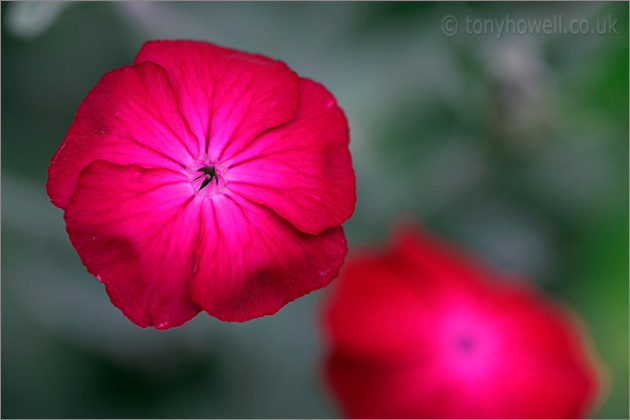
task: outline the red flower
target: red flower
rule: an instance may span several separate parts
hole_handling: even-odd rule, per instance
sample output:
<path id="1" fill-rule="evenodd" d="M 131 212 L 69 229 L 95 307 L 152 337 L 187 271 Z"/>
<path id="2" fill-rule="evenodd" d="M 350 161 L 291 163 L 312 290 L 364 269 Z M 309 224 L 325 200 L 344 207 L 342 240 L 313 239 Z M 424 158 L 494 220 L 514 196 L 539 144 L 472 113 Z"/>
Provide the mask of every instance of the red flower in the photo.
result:
<path id="1" fill-rule="evenodd" d="M 66 136 L 49 166 L 47 190 L 53 204 L 63 209 L 70 239 L 88 270 L 103 282 L 112 301 L 135 324 L 163 329 L 181 325 L 202 310 L 222 320 L 241 321 L 274 313 L 289 301 L 326 285 L 337 276 L 347 250 L 341 224 L 354 212 L 355 178 L 348 147 L 347 120 L 331 94 L 320 84 L 297 76 L 283 62 L 198 41 L 149 41 L 142 48 L 132 65 L 109 71 L 84 99 Z"/>
<path id="2" fill-rule="evenodd" d="M 538 294 L 527 284 L 514 281 L 497 281 L 498 274 L 418 231 L 400 233 L 391 249 L 383 253 L 366 252 L 348 261 L 330 294 L 325 313 L 325 330 L 332 350 L 326 366 L 327 379 L 344 413 L 350 418 L 559 418 L 584 416 L 592 405 L 599 385 L 594 364 L 569 317 L 558 307 Z"/>

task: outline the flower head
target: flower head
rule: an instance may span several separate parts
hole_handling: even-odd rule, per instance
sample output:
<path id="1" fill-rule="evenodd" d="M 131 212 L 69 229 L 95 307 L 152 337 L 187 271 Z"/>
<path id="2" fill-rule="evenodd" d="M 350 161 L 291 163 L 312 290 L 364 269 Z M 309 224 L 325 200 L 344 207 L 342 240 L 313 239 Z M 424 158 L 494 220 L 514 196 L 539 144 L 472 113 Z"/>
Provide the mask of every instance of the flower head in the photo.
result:
<path id="1" fill-rule="evenodd" d="M 354 212 L 355 178 L 348 147 L 347 120 L 331 94 L 321 84 L 299 77 L 283 63 L 260 55 L 242 52 L 199 41 L 152 41 L 145 43 L 132 65 L 109 71 L 83 100 L 61 146 L 53 157 L 48 172 L 47 190 L 53 204 L 63 209 L 70 239 L 88 270 L 104 283 L 112 302 L 135 324 L 163 329 L 181 325 L 202 310 L 222 320 L 242 321 L 276 312 L 289 301 L 328 284 L 336 276 L 347 251 L 341 224 Z"/>
<path id="2" fill-rule="evenodd" d="M 344 413 L 355 418 L 549 418 L 581 417 L 587 413 L 597 393 L 598 381 L 594 363 L 574 325 L 563 311 L 524 283 L 496 279 L 498 274 L 472 259 L 414 229 L 399 234 L 392 248 L 384 253 L 367 252 L 348 261 L 330 294 L 326 307 L 324 325 L 331 350 L 326 367 L 327 380 Z"/>

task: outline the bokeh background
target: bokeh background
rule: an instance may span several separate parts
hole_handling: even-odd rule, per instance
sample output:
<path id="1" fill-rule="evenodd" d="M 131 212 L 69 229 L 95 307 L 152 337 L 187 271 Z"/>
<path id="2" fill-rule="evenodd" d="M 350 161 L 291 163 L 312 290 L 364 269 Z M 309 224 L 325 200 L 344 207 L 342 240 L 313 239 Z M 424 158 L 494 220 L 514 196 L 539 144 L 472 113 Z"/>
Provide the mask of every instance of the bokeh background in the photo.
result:
<path id="1" fill-rule="evenodd" d="M 609 386 L 602 403 L 592 416 L 628 418 L 628 113 L 628 3 L 149 3 L 58 3 L 2 2 L 2 150 L 2 417 L 223 417 L 334 417 L 338 415 L 320 382 L 319 364 L 323 353 L 317 326 L 322 290 L 287 305 L 275 315 L 243 323 L 222 323 L 203 313 L 180 328 L 161 332 L 137 328 L 111 305 L 102 284 L 87 273 L 67 238 L 61 211 L 49 203 L 45 191 L 46 169 L 84 95 L 109 70 L 131 62 L 145 39 L 192 37 L 281 59 L 300 74 L 325 83 L 345 110 L 351 129 L 351 149 L 357 177 L 358 200 L 354 216 L 344 225 L 350 245 L 383 243 L 392 224 L 401 217 L 412 218 L 506 270 L 521 273 L 580 314 L 608 371 Z M 552 19 L 586 19 L 591 25 L 617 21 L 611 34 L 477 35 L 465 33 L 465 19 Z M 459 20 L 459 32 L 450 38 L 442 32 L 442 22 L 449 14 Z"/>

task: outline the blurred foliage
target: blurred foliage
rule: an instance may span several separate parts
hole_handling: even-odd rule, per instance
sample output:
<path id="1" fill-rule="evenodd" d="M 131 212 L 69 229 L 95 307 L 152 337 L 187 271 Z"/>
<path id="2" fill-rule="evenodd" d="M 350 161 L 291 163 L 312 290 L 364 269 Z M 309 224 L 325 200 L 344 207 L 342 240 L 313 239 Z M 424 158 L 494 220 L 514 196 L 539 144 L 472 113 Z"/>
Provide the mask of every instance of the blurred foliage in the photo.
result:
<path id="1" fill-rule="evenodd" d="M 350 245 L 382 243 L 390 227 L 399 217 L 411 217 L 480 254 L 498 266 L 525 275 L 581 315 L 609 375 L 608 393 L 594 417 L 628 418 L 628 3 L 619 3 L 234 3 L 100 2 L 78 3 L 2 3 L 2 417 L 330 417 L 336 414 L 320 384 L 318 366 L 322 352 L 317 331 L 319 291 L 293 302 L 275 315 L 240 324 L 225 324 L 202 314 L 181 328 L 162 332 L 138 329 L 110 304 L 101 284 L 87 273 L 67 238 L 61 211 L 50 204 L 45 193 L 46 168 L 84 96 L 106 71 L 130 63 L 144 41 L 157 38 L 194 38 L 261 53 L 286 61 L 299 74 L 321 81 L 335 94 L 350 120 L 353 160 L 357 176 L 358 200 L 354 217 L 344 225 Z M 617 19 L 616 35 L 473 35 L 464 33 L 464 18 L 501 19 L 508 15 L 514 19 L 548 18 Z M 454 15 L 460 23 L 459 33 L 447 38 L 440 29 L 445 15 Z"/>

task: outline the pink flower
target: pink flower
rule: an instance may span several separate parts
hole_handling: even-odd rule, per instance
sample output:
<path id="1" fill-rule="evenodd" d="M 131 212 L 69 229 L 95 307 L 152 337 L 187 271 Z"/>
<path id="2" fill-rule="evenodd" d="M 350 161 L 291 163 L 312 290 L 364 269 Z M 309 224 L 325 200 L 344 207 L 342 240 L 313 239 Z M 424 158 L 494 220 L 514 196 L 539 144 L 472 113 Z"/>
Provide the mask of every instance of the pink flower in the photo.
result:
<path id="1" fill-rule="evenodd" d="M 142 47 L 133 64 L 106 73 L 82 102 L 61 146 L 53 157 L 48 172 L 47 190 L 52 202 L 63 210 L 69 237 L 88 270 L 104 283 L 112 302 L 135 324 L 163 329 L 181 325 L 202 310 L 224 321 L 242 321 L 274 313 L 291 300 L 324 286 L 337 276 L 347 250 L 342 224 L 355 211 L 355 178 L 348 147 L 347 120 L 333 97 L 321 84 L 297 76 L 283 62 L 198 41 L 149 41 Z"/>
<path id="2" fill-rule="evenodd" d="M 349 260 L 329 294 L 325 312 L 324 326 L 330 349 L 326 370 L 328 382 L 345 416 L 358 418 L 571 418 L 584 416 L 592 406 L 599 384 L 594 361 L 571 320 L 563 310 L 539 294 L 526 283 L 501 279 L 499 273 L 414 229 L 397 235 L 392 248 L 382 253 L 363 251 Z"/>

